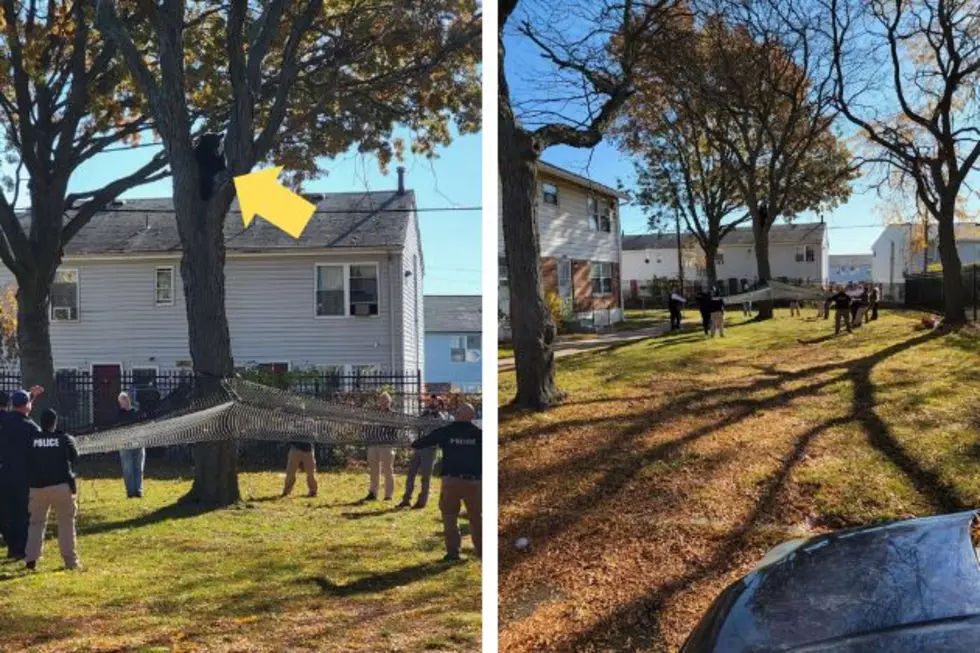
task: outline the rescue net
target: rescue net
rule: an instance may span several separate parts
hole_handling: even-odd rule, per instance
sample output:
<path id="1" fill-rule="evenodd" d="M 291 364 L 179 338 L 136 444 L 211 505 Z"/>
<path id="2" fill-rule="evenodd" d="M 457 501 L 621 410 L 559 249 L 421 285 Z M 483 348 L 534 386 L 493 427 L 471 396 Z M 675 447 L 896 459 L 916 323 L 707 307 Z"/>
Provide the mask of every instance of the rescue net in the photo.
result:
<path id="1" fill-rule="evenodd" d="M 400 447 L 408 446 L 417 438 L 445 424 L 442 420 L 360 407 L 295 393 L 239 379 L 221 380 L 219 389 L 202 398 L 190 399 L 188 389 L 167 399 L 160 414 L 153 418 L 76 437 L 79 454 L 106 453 L 126 449 L 161 447 L 211 441 L 302 441 L 319 444 Z"/>
<path id="2" fill-rule="evenodd" d="M 750 302 L 755 302 L 781 300 L 812 301 L 824 301 L 830 294 L 822 290 L 809 287 L 791 285 L 775 281 L 769 281 L 766 287 L 738 294 L 725 297 L 724 302 L 728 305 L 744 304 Z"/>

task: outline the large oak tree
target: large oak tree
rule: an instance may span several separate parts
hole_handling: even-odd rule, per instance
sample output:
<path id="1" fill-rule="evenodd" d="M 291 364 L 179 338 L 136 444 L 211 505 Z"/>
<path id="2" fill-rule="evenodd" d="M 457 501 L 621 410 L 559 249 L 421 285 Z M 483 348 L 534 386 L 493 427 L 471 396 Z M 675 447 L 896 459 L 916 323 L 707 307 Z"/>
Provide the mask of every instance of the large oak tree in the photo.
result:
<path id="1" fill-rule="evenodd" d="M 92 29 L 95 0 L 62 0 L 49 2 L 0 0 L 0 147 L 16 170 L 0 190 L 0 259 L 16 278 L 16 302 L 5 302 L 6 311 L 16 306 L 17 318 L 8 322 L 16 331 L 20 367 L 25 387 L 37 384 L 52 388 L 54 371 L 49 331 L 49 300 L 66 244 L 104 207 L 129 189 L 166 177 L 166 156 L 157 156 L 100 187 L 78 193 L 68 193 L 69 181 L 81 165 L 93 162 L 109 148 L 139 140 L 153 124 L 127 71 L 120 65 L 115 48 Z M 29 208 L 21 216 L 16 208 L 25 184 Z M 129 13 L 119 20 L 140 30 Z M 41 402 L 57 400 L 57 393 L 45 393 Z"/>
<path id="2" fill-rule="evenodd" d="M 517 383 L 514 405 L 544 410 L 563 396 L 555 383 L 553 348 L 556 328 L 546 306 L 541 280 L 539 231 L 536 209 L 538 159 L 547 148 L 559 145 L 590 149 L 600 142 L 634 89 L 636 61 L 655 39 L 653 35 L 667 36 L 681 15 L 679 0 L 657 0 L 650 2 L 621 1 L 538 3 L 532 1 L 506 0 L 500 3 L 498 22 L 498 171 L 500 180 L 502 225 L 510 298 L 509 315 L 514 346 Z M 511 23 L 519 37 L 533 45 L 552 72 L 550 78 L 534 80 L 542 94 L 538 97 L 512 97 L 506 69 L 505 31 Z"/>
<path id="3" fill-rule="evenodd" d="M 697 43 L 685 56 L 685 64 L 677 67 L 674 96 L 685 115 L 697 120 L 710 142 L 730 155 L 730 168 L 740 196 L 751 217 L 759 283 L 770 280 L 769 231 L 779 217 L 791 218 L 804 211 L 829 209 L 848 198 L 857 172 L 853 157 L 833 129 L 837 114 L 833 102 L 833 87 L 827 54 L 818 48 L 818 28 L 813 15 L 806 14 L 795 0 L 761 0 L 749 3 L 720 0 L 704 18 Z M 760 305 L 760 319 L 772 317 L 771 302 Z"/>
<path id="4" fill-rule="evenodd" d="M 294 183 L 317 173 L 317 157 L 337 155 L 355 145 L 363 152 L 377 152 L 384 163 L 399 154 L 402 144 L 391 136 L 395 125 L 405 125 L 417 135 L 411 147 L 418 152 L 432 152 L 436 146 L 450 142 L 450 126 L 455 120 L 464 132 L 478 128 L 480 12 L 473 0 L 409 0 L 397 3 L 320 0 L 251 2 L 236 0 L 220 5 L 176 0 L 137 3 L 152 35 L 147 50 L 140 50 L 113 0 L 99 0 L 97 25 L 118 48 L 144 97 L 172 168 L 174 206 L 183 253 L 181 267 L 189 329 L 189 346 L 200 392 L 210 392 L 219 380 L 232 374 L 233 366 L 225 304 L 223 224 L 236 192 L 230 178 L 247 173 L 260 163 L 273 161 L 292 170 Z M 239 499 L 235 442 L 199 443 L 195 448 L 195 480 L 189 499 L 215 504 L 227 504 Z M 198 192 L 200 177 L 194 154 L 194 107 L 224 102 L 228 105 L 223 131 L 228 169 L 207 201 Z M 200 76 L 199 58 L 215 75 Z M 206 16 L 194 25 L 187 19 L 192 12 Z"/>
<path id="5" fill-rule="evenodd" d="M 966 298 L 955 232 L 958 209 L 980 164 L 980 13 L 975 0 L 876 0 L 872 2 L 851 0 L 819 0 L 833 52 L 834 100 L 841 113 L 864 137 L 874 151 L 870 159 L 888 167 L 884 176 L 895 188 L 914 188 L 915 204 L 938 224 L 938 243 L 943 272 L 944 319 L 952 324 L 966 321 Z"/>

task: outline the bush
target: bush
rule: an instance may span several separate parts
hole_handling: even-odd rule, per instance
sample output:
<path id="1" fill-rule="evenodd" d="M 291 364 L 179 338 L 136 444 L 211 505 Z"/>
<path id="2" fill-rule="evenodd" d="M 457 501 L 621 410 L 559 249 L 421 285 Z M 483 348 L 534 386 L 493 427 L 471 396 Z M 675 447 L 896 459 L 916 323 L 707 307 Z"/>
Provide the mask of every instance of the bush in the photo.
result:
<path id="1" fill-rule="evenodd" d="M 559 333 L 564 332 L 564 324 L 565 318 L 562 300 L 556 291 L 547 291 L 545 297 L 545 304 L 551 318 Z"/>

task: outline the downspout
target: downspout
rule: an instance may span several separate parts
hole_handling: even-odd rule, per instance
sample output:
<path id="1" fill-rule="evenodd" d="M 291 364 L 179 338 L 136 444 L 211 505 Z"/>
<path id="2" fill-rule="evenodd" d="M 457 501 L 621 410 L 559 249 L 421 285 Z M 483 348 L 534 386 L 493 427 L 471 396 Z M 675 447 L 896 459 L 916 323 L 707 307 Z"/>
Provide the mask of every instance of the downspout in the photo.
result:
<path id="1" fill-rule="evenodd" d="M 395 340 L 395 313 L 394 309 L 395 305 L 394 298 L 394 273 L 391 252 L 388 253 L 389 287 L 390 347 L 390 375 L 396 373 Z"/>

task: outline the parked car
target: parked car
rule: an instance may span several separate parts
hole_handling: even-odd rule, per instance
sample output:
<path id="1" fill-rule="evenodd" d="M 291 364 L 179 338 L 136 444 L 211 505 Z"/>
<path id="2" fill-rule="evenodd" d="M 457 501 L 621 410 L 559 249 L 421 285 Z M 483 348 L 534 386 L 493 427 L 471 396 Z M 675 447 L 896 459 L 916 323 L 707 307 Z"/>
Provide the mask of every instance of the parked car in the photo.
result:
<path id="1" fill-rule="evenodd" d="M 917 652 L 974 653 L 980 650 L 980 571 L 977 550 L 978 513 L 972 511 L 847 530 L 782 544 L 768 553 L 754 570 L 722 592 L 684 643 L 680 653 L 757 653 L 774 651 L 867 653 L 874 652 L 905 653 Z"/>

